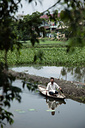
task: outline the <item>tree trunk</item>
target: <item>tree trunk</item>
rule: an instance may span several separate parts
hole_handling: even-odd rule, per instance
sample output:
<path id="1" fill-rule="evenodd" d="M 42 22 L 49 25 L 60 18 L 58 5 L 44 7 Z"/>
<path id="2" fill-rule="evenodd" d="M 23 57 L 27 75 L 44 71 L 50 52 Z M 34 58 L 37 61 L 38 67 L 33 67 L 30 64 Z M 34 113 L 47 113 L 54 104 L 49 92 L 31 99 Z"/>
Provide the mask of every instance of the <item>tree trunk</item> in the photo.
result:
<path id="1" fill-rule="evenodd" d="M 7 51 L 5 49 L 5 69 L 8 70 L 7 58 Z"/>

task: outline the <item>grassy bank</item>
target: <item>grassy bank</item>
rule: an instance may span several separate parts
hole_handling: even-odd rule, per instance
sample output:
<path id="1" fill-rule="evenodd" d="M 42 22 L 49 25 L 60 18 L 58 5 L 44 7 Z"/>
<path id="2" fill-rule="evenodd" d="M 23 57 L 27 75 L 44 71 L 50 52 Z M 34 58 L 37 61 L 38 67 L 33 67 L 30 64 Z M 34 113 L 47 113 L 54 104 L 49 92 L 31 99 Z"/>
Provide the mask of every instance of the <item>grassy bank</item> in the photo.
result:
<path id="1" fill-rule="evenodd" d="M 39 45 L 37 44 L 34 49 L 30 47 L 29 46 L 29 42 L 25 43 L 24 42 L 22 49 L 20 51 L 20 55 L 18 54 L 16 50 L 12 52 L 10 50 L 8 53 L 8 64 L 10 65 L 14 65 L 19 64 L 17 65 L 26 64 L 30 64 L 34 63 L 34 56 L 36 53 L 37 59 L 35 62 L 37 64 L 48 65 L 65 66 L 85 66 L 85 48 L 84 46 L 81 50 L 81 48 L 76 48 L 74 52 L 68 53 L 67 54 L 66 42 L 64 45 L 64 42 L 59 42 L 55 43 L 57 42 L 52 43 L 44 42 L 44 45 L 42 41 Z M 4 52 L 1 52 L 0 50 L 0 60 L 2 60 L 4 62 L 3 56 L 4 58 Z M 41 61 L 40 54 L 42 54 L 42 59 Z M 50 48 L 49 46 L 50 44 Z"/>

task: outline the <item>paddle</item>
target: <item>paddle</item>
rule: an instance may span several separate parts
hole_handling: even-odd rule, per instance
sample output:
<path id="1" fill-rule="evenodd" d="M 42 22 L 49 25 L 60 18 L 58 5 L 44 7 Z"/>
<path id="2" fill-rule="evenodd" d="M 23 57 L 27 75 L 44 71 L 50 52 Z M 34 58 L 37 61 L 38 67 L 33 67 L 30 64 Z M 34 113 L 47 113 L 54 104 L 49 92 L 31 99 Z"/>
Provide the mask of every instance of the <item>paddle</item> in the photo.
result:
<path id="1" fill-rule="evenodd" d="M 63 90 L 59 90 L 62 92 L 63 94 Z"/>

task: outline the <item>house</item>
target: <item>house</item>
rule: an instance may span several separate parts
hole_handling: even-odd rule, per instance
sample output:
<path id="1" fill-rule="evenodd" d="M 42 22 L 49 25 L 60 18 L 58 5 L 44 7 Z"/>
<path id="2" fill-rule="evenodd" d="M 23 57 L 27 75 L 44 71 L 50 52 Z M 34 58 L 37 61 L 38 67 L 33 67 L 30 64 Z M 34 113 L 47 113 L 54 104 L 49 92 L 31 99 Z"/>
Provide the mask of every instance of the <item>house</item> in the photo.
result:
<path id="1" fill-rule="evenodd" d="M 65 38 L 65 34 L 62 34 L 62 30 L 67 27 L 63 25 L 62 28 L 59 24 L 59 22 L 56 23 L 55 21 L 53 22 L 54 21 L 50 21 L 49 16 L 45 14 L 44 16 L 43 14 L 40 18 L 44 19 L 41 26 L 40 27 L 40 28 L 44 27 L 46 31 L 46 36 L 50 38 L 52 37 L 53 38 L 54 37 L 53 33 L 57 34 L 56 35 L 56 38 L 59 39 L 62 37 L 63 38 Z M 43 32 L 42 32 L 40 34 L 43 38 Z M 58 18 L 60 15 L 61 14 L 58 14 Z M 51 15 L 52 17 L 52 14 Z"/>

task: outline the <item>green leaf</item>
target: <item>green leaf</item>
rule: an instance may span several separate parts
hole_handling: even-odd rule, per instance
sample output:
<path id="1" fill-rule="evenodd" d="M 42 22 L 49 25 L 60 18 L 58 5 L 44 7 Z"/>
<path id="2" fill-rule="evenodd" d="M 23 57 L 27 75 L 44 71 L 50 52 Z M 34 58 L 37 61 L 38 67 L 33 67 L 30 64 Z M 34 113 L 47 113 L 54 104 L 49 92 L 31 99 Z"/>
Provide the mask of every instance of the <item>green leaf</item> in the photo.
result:
<path id="1" fill-rule="evenodd" d="M 20 109 L 16 109 L 15 111 L 19 113 L 25 113 L 25 111 Z"/>
<path id="2" fill-rule="evenodd" d="M 17 109 L 14 111 L 18 112 L 16 111 L 21 111 L 21 109 Z"/>
<path id="3" fill-rule="evenodd" d="M 24 111 L 19 111 L 20 114 L 21 112 L 21 114 L 26 112 Z"/>
<path id="4" fill-rule="evenodd" d="M 36 109 L 29 109 L 29 111 L 36 111 Z"/>

